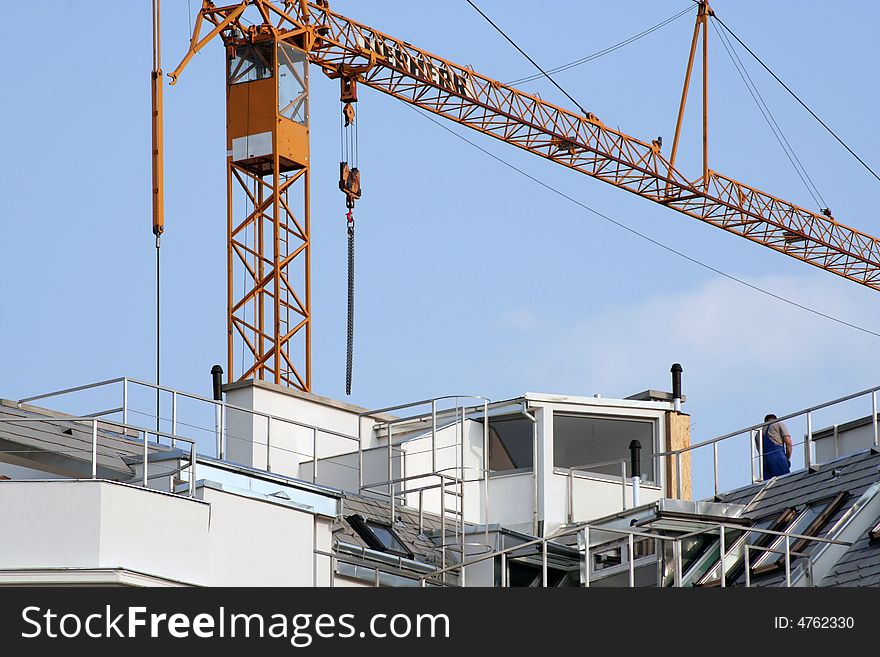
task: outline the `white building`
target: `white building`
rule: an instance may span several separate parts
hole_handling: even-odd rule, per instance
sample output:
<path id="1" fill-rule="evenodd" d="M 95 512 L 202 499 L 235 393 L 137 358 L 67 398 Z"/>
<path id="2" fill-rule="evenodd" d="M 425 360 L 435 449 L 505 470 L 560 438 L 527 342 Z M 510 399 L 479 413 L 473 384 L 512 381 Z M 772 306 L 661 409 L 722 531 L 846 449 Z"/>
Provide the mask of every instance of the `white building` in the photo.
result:
<path id="1" fill-rule="evenodd" d="M 774 521 L 755 524 L 747 512 L 765 497 L 763 486 L 753 497 L 692 504 L 689 418 L 670 394 L 648 391 L 623 400 L 530 393 L 504 401 L 448 396 L 373 411 L 261 382 L 227 385 L 224 400 L 213 400 L 124 378 L 0 404 L 0 500 L 6 532 L 0 546 L 0 584 L 48 584 L 324 586 L 705 585 L 715 562 L 743 557 L 746 526 L 756 544 L 771 531 L 793 532 L 816 528 Z M 872 496 L 860 504 L 839 502 L 832 512 L 860 514 L 858 522 L 848 521 L 848 536 L 880 515 Z M 703 532 L 705 554 L 697 567 L 689 532 Z M 821 548 L 844 543 L 826 537 L 812 541 Z M 726 546 L 719 536 L 727 522 L 731 540 Z M 156 423 L 157 393 L 161 420 Z"/>

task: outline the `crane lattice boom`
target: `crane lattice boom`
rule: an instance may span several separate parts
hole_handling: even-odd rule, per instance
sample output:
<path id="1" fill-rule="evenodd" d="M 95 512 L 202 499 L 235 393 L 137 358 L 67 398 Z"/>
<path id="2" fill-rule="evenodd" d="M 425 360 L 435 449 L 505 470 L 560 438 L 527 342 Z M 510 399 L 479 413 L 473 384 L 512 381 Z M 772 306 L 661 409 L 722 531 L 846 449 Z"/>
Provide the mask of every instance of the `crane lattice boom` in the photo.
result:
<path id="1" fill-rule="evenodd" d="M 191 57 L 218 33 L 228 43 L 269 29 L 278 41 L 289 41 L 306 52 L 308 60 L 331 77 L 349 78 L 415 106 L 655 202 L 871 288 L 880 290 L 880 239 L 844 225 L 829 216 L 813 212 L 707 168 L 706 174 L 690 180 L 664 156 L 656 142 L 648 143 L 607 126 L 597 116 L 572 112 L 430 53 L 330 10 L 326 3 L 250 1 L 219 7 L 206 0 L 197 18 L 189 52 L 172 76 L 175 80 Z M 263 23 L 255 26 L 243 18 L 249 10 Z"/>

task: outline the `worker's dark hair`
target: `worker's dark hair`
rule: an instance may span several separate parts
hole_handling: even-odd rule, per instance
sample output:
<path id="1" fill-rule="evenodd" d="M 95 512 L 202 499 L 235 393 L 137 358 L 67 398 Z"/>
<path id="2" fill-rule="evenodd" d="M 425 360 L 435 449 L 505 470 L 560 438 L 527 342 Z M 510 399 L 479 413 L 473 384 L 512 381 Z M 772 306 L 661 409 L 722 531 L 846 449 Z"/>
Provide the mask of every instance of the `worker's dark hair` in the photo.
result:
<path id="1" fill-rule="evenodd" d="M 774 414 L 767 414 L 764 419 L 764 422 L 768 422 L 773 420 L 777 420 L 777 416 Z"/>

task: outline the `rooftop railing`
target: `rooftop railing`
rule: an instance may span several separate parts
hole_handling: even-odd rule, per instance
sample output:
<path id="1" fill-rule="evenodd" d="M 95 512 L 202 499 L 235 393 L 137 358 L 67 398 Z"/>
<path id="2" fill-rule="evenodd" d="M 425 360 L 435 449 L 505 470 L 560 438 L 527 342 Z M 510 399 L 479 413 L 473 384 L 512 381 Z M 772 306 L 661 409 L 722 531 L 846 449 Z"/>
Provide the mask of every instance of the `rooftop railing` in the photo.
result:
<path id="1" fill-rule="evenodd" d="M 68 450 L 52 450 L 56 452 L 62 451 L 70 455 L 84 455 L 90 464 L 90 479 L 98 479 L 99 457 L 99 445 L 105 446 L 114 442 L 124 443 L 130 447 L 134 441 L 130 434 L 142 436 L 139 441 L 142 445 L 142 471 L 139 479 L 143 487 L 149 487 L 150 475 L 149 457 L 151 444 L 150 437 L 155 437 L 157 441 L 163 438 L 172 443 L 182 442 L 189 445 L 188 464 L 175 470 L 163 470 L 157 477 L 171 477 L 172 487 L 170 492 L 174 492 L 173 475 L 185 470 L 188 475 L 187 495 L 194 496 L 197 464 L 197 457 L 195 441 L 161 431 L 149 430 L 125 424 L 104 422 L 94 417 L 29 417 L 27 418 L 0 418 L 0 426 L 7 424 L 23 424 L 27 425 L 40 424 L 60 425 L 81 424 L 90 434 L 89 450 L 72 448 Z M 2 450 L 7 453 L 13 451 L 20 452 L 24 450 Z M 31 449 L 26 451 L 31 453 L 41 450 Z M 122 483 L 133 483 L 128 480 Z"/>
<path id="2" fill-rule="evenodd" d="M 760 438 L 761 431 L 774 422 L 786 422 L 792 435 L 802 435 L 804 439 L 793 442 L 792 467 L 800 459 L 804 470 L 818 464 L 814 451 L 814 435 L 816 428 L 816 417 L 820 412 L 834 409 L 845 413 L 848 419 L 852 419 L 854 407 L 850 402 L 856 401 L 867 402 L 870 406 L 870 420 L 874 448 L 880 448 L 880 425 L 878 421 L 877 395 L 880 385 L 784 415 L 771 422 L 761 422 L 676 450 L 659 452 L 654 455 L 655 459 L 672 459 L 676 475 L 676 496 L 682 498 L 682 455 L 695 456 L 700 450 L 711 450 L 712 480 L 712 494 L 717 495 L 723 490 L 735 489 L 737 485 L 720 486 L 720 476 L 721 472 L 751 472 L 751 481 L 737 484 L 756 483 L 764 480 L 763 461 L 763 442 Z M 833 430 L 832 438 L 837 442 L 839 435 L 834 428 L 839 422 L 827 421 L 822 423 Z M 718 454 L 722 448 L 728 449 L 728 456 L 722 460 Z M 730 467 L 732 462 L 745 466 L 747 460 L 747 468 Z M 710 495 L 694 494 L 694 498 L 699 499 Z M 800 432 L 792 427 L 803 428 Z"/>
<path id="3" fill-rule="evenodd" d="M 586 523 L 562 529 L 546 537 L 538 538 L 507 548 L 465 560 L 461 563 L 419 575 L 421 586 L 445 586 L 444 573 L 457 573 L 459 586 L 466 586 L 467 567 L 471 567 L 489 560 L 500 559 L 500 587 L 509 587 L 508 562 L 533 546 L 539 549 L 541 557 L 541 587 L 548 587 L 549 558 L 550 546 L 569 536 L 577 536 L 581 587 L 590 587 L 592 579 L 591 566 L 591 557 L 595 548 L 607 549 L 610 543 L 607 539 L 591 544 L 591 533 L 625 536 L 628 560 L 628 588 L 636 587 L 636 566 L 635 543 L 637 539 L 655 540 L 662 544 L 671 545 L 673 570 L 672 587 L 690 586 L 683 574 L 682 542 L 703 534 L 719 534 L 719 551 L 720 587 L 729 586 L 726 578 L 732 568 L 726 566 L 730 554 L 725 545 L 725 536 L 730 531 L 735 531 L 782 537 L 783 547 L 761 546 L 746 542 L 735 549 L 743 549 L 745 568 L 744 586 L 749 587 L 753 585 L 749 557 L 750 551 L 775 552 L 784 555 L 784 580 L 786 588 L 792 586 L 792 558 L 805 558 L 804 570 L 812 576 L 809 555 L 802 552 L 791 552 L 791 540 L 800 540 L 826 545 L 839 545 L 849 547 L 852 543 L 828 538 L 783 532 L 736 524 L 719 522 L 688 533 L 670 536 L 650 531 L 626 527 L 610 527 Z M 661 580 L 656 586 L 665 586 Z"/>

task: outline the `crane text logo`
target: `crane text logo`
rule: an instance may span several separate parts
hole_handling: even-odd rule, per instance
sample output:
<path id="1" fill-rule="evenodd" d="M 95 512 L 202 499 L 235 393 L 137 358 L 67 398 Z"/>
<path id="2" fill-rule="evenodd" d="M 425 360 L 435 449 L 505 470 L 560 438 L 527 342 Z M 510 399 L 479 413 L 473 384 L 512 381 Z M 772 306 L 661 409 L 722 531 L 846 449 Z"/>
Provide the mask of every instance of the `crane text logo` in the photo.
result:
<path id="1" fill-rule="evenodd" d="M 398 43 L 381 37 L 357 34 L 356 39 L 357 46 L 362 50 L 367 50 L 378 56 L 387 66 L 403 70 L 413 77 L 420 78 L 446 90 L 469 99 L 475 99 L 476 95 L 471 78 L 466 71 L 457 72 L 450 69 L 442 62 L 435 64 L 427 60 L 418 53 L 412 55 Z"/>

